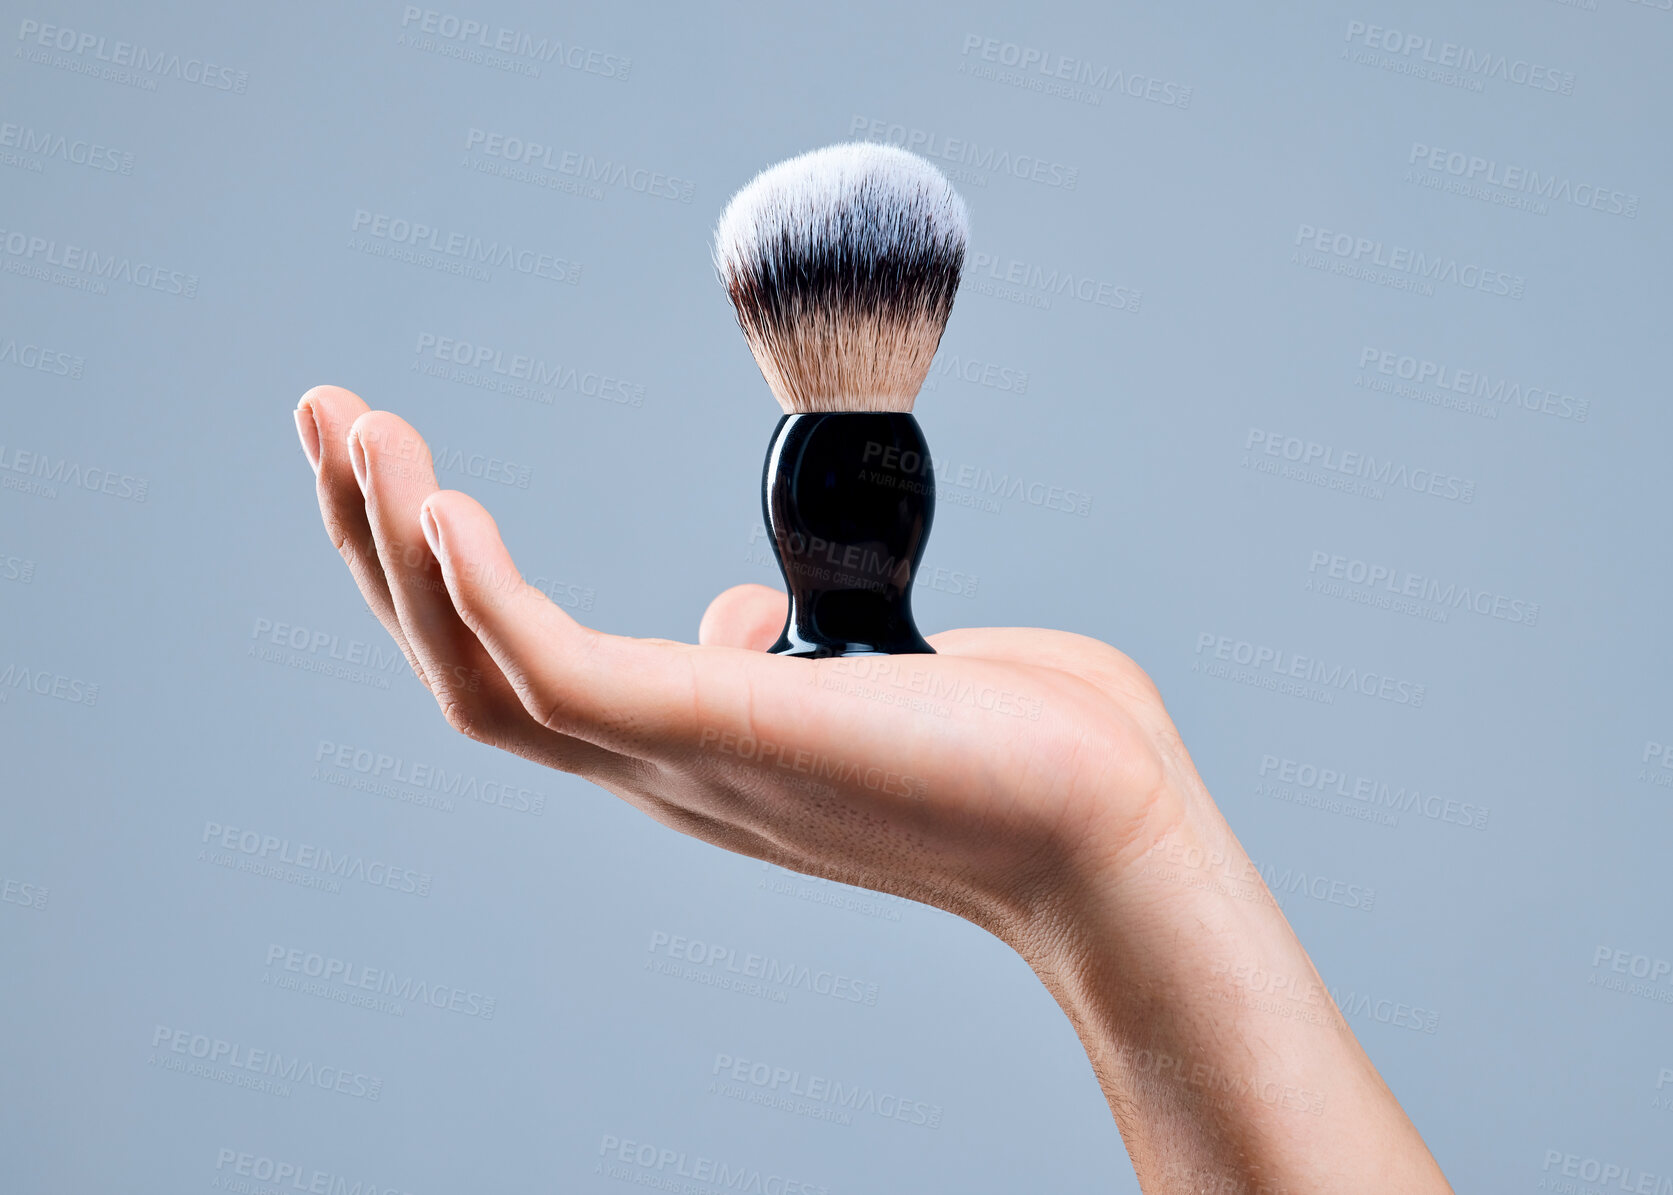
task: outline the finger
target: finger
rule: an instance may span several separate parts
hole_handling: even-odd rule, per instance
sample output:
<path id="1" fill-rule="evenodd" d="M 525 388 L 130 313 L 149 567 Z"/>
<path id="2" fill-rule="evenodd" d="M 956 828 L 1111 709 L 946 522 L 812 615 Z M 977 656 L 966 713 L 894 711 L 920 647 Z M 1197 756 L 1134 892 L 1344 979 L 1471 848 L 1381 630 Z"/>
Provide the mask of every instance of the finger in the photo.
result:
<path id="1" fill-rule="evenodd" d="M 879 827 L 922 827 L 971 807 L 968 794 L 993 791 L 996 736 L 992 716 L 975 703 L 953 702 L 945 723 L 930 733 L 895 700 L 879 700 L 870 691 L 893 684 L 893 676 L 839 671 L 855 661 L 793 659 L 752 650 L 613 636 L 583 627 L 521 578 L 488 512 L 463 493 L 442 490 L 425 500 L 433 544 L 456 609 L 494 659 L 537 723 L 643 762 L 636 778 L 616 791 L 671 826 L 759 857 L 783 862 L 828 854 L 840 842 L 877 861 L 877 875 L 885 874 L 897 845 Z M 994 689 L 1008 678 L 1000 666 L 979 661 L 945 661 L 953 687 Z M 884 697 L 916 700 L 916 675 Z M 932 775 L 944 789 L 942 805 L 924 800 Z"/>
<path id="2" fill-rule="evenodd" d="M 787 617 L 788 599 L 783 592 L 757 584 L 744 584 L 729 588 L 712 601 L 702 618 L 698 634 L 699 643 L 706 646 L 725 646 L 764 651 L 776 641 L 784 626 Z"/>
<path id="3" fill-rule="evenodd" d="M 451 725 L 473 739 L 512 750 L 569 771 L 604 766 L 606 753 L 590 744 L 579 743 L 537 725 L 480 641 L 459 618 L 421 524 L 421 504 L 438 489 L 428 447 L 417 431 L 395 414 L 373 410 L 358 417 L 347 433 L 351 455 L 364 495 L 364 508 L 401 631 L 423 670 L 423 676 Z"/>
<path id="4" fill-rule="evenodd" d="M 425 501 L 446 583 L 460 616 L 481 641 L 539 724 L 643 759 L 662 754 L 671 743 L 688 749 L 703 727 L 717 724 L 717 715 L 703 709 L 698 672 L 703 672 L 704 696 L 723 711 L 728 724 L 746 715 L 750 702 L 748 667 L 795 666 L 799 664 L 758 653 L 607 635 L 583 627 L 521 578 L 487 511 L 463 493 L 443 491 Z M 704 653 L 701 670 L 695 659 Z"/>
<path id="5" fill-rule="evenodd" d="M 331 541 L 348 566 L 369 608 L 393 637 L 416 674 L 424 681 L 424 671 L 403 634 L 367 517 L 364 498 L 356 477 L 347 440 L 348 429 L 369 408 L 359 397 L 348 390 L 332 386 L 319 386 L 308 391 L 298 403 L 298 427 L 317 473 L 316 486 L 321 515 Z"/>
<path id="6" fill-rule="evenodd" d="M 347 433 L 347 444 L 366 519 L 401 633 L 420 664 L 425 681 L 445 707 L 464 687 L 479 688 L 480 668 L 471 676 L 470 667 L 486 659 L 480 645 L 458 619 L 433 556 L 424 539 L 418 518 L 422 502 L 437 486 L 427 445 L 413 428 L 397 416 L 383 411 L 367 411 L 354 420 Z"/>
<path id="7" fill-rule="evenodd" d="M 869 756 L 886 758 L 901 777 L 930 775 L 949 741 L 961 743 L 959 766 L 974 776 L 987 767 L 985 749 L 993 744 L 992 719 L 977 702 L 953 701 L 945 727 L 932 734 L 912 734 L 913 719 L 902 714 L 919 696 L 917 671 L 884 662 L 794 659 L 751 650 L 612 636 L 583 627 L 521 578 L 488 512 L 463 493 L 442 491 L 425 500 L 444 576 L 459 615 L 488 650 L 537 723 L 674 772 L 706 763 L 737 773 L 742 742 L 749 741 L 747 783 L 723 786 L 724 798 L 693 796 L 705 812 L 770 837 L 827 826 L 821 819 L 807 820 L 807 802 L 782 785 L 782 776 L 813 760 L 844 775 L 858 764 L 859 743 Z M 954 688 L 1003 684 L 1008 676 L 991 662 L 949 660 Z M 893 688 L 880 699 L 870 690 Z"/>

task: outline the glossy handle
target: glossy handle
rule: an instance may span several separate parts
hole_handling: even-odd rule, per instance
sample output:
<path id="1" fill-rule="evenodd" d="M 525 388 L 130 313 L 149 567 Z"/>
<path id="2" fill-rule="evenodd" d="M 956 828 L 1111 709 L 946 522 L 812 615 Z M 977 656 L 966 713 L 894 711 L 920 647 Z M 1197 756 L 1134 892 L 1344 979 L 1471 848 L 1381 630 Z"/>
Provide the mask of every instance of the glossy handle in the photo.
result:
<path id="1" fill-rule="evenodd" d="M 934 653 L 916 629 L 911 612 L 911 591 L 933 518 L 935 479 L 923 433 L 912 414 L 892 412 L 843 412 L 784 415 L 777 426 L 767 452 L 763 476 L 763 514 L 791 600 L 785 626 L 770 652 L 807 657 Z"/>

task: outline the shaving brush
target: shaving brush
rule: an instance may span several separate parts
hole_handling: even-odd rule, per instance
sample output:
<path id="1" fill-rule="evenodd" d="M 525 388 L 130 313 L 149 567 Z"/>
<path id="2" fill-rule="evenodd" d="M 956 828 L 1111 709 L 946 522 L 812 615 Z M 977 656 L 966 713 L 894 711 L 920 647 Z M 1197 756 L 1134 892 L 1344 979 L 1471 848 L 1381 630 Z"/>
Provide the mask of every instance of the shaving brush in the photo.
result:
<path id="1" fill-rule="evenodd" d="M 786 625 L 770 652 L 805 657 L 933 653 L 912 620 L 911 588 L 933 519 L 935 482 L 928 446 L 912 410 L 948 320 L 960 278 L 968 232 L 966 206 L 939 170 L 920 157 L 892 146 L 856 142 L 796 156 L 759 174 L 730 200 L 715 229 L 714 260 L 750 349 L 784 414 L 773 432 L 763 469 L 763 513 L 790 599 Z"/>

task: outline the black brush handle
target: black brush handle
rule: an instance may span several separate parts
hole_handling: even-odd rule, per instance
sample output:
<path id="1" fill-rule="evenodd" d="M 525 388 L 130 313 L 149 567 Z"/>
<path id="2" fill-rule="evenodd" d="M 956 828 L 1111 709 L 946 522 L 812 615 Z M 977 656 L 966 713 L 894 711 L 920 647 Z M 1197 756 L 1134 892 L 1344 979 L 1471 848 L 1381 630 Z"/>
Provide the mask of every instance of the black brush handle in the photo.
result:
<path id="1" fill-rule="evenodd" d="M 763 478 L 763 513 L 791 599 L 786 624 L 771 652 L 803 657 L 861 656 L 934 653 L 914 624 L 910 604 L 912 586 L 933 519 L 935 482 L 927 444 L 913 415 L 895 412 L 839 412 L 784 415 L 777 425 L 766 456 Z"/>

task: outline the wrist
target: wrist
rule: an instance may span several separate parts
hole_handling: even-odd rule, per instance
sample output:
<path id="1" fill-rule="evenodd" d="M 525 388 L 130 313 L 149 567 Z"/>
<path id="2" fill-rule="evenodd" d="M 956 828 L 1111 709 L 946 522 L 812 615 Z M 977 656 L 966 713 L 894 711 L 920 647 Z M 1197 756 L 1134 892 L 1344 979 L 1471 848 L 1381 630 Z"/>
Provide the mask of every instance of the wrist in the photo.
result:
<path id="1" fill-rule="evenodd" d="M 1166 794 L 1153 805 L 1173 807 L 1180 815 L 1120 852 L 1084 853 L 1025 937 L 1013 943 L 1057 999 L 1082 1040 L 1146 1191 L 1217 1190 L 1259 1192 L 1341 1189 L 1439 1192 L 1448 1189 L 1414 1129 L 1367 1059 L 1256 868 L 1199 783 L 1195 790 Z"/>
<path id="2" fill-rule="evenodd" d="M 1221 986 L 1214 977 L 1227 972 L 1233 955 L 1253 951 L 1270 953 L 1272 945 L 1294 937 L 1256 869 L 1213 804 L 1200 807 L 1179 793 L 1165 793 L 1153 798 L 1151 808 L 1171 810 L 1139 833 L 1125 826 L 1120 834 L 1088 833 L 1064 867 L 1050 900 L 1043 901 L 1013 946 L 1048 985 L 1076 1023 L 1124 1019 L 1125 1003 L 1151 1001 L 1158 993 L 1169 992 L 1176 1009 L 1217 1002 Z"/>

